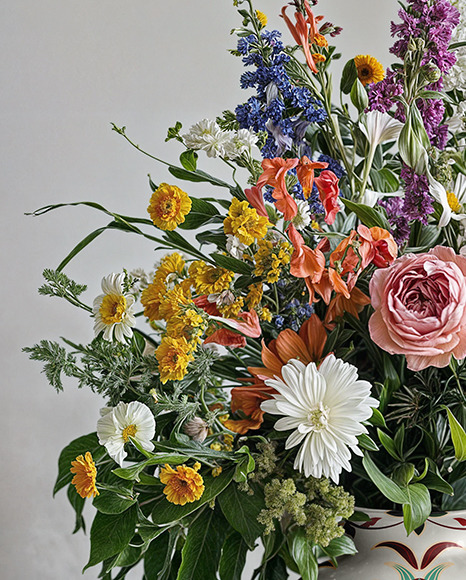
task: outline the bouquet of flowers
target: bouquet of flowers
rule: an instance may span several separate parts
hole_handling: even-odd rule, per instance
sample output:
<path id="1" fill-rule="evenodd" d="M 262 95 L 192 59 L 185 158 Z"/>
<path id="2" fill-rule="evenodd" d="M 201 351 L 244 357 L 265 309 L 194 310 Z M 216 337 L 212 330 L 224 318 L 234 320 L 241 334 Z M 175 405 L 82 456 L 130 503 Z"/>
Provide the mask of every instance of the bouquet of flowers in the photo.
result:
<path id="1" fill-rule="evenodd" d="M 465 64 L 463 0 L 406 0 L 391 28 L 397 60 L 386 72 L 373 56 L 357 55 L 346 62 L 337 92 L 330 72 L 341 28 L 320 16 L 316 0 L 293 0 L 281 9 L 285 33 L 267 29 L 267 18 L 247 0 L 233 0 L 240 17 L 234 54 L 245 64 L 240 86 L 248 91 L 248 100 L 213 120 L 203 119 L 184 131 L 179 121 L 168 130 L 167 140 L 177 140 L 181 150 L 178 166 L 167 164 L 171 183 L 151 181 L 146 217 L 122 216 L 95 203 L 81 202 L 111 217 L 111 221 L 79 242 L 55 270 L 45 270 L 41 294 L 63 298 L 93 318 L 94 338 L 89 344 L 47 341 L 25 349 L 32 359 L 43 361 L 48 380 L 60 392 L 64 375 L 106 398 L 95 432 L 78 438 L 62 450 L 54 492 L 66 487 L 76 515 L 76 530 L 84 529 L 83 506 L 88 498 L 96 509 L 90 533 L 90 556 L 85 568 L 101 565 L 100 579 L 121 579 L 142 560 L 145 580 L 240 579 L 247 553 L 261 541 L 265 551 L 254 577 L 284 579 L 290 569 L 306 579 L 317 579 L 320 558 L 331 560 L 357 550 L 345 530 L 346 522 L 365 520 L 364 508 L 402 509 L 407 534 L 420 527 L 433 510 L 466 509 L 466 361 L 466 249 Z M 68 278 L 63 267 L 97 237 L 109 228 L 137 234 L 164 253 L 152 272 L 131 269 L 103 274 L 101 294 L 89 305 L 83 296 L 87 287 Z M 232 168 L 228 182 L 200 169 L 204 154 Z M 188 194 L 191 182 L 201 182 L 224 194 L 201 198 Z M 112 128 L 145 155 L 121 127 Z M 37 216 L 59 207 L 49 205 L 34 212 Z"/>

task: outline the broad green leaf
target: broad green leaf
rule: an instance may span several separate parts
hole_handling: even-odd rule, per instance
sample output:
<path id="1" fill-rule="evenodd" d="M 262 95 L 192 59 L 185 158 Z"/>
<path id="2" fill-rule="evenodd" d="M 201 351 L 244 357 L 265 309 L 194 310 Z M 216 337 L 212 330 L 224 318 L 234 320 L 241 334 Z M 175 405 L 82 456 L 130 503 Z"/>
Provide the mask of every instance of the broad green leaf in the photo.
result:
<path id="1" fill-rule="evenodd" d="M 372 413 L 373 413 L 371 418 L 369 419 L 369 423 L 377 427 L 382 427 L 386 428 L 386 425 L 385 420 L 382 414 L 378 409 L 374 408 L 373 407 Z"/>
<path id="2" fill-rule="evenodd" d="M 163 533 L 151 541 L 151 542 L 144 555 L 144 576 L 145 580 L 159 580 L 159 575 L 163 569 L 169 567 L 173 550 L 174 537 L 169 533 Z"/>
<path id="3" fill-rule="evenodd" d="M 240 460 L 237 465 L 235 470 L 234 481 L 238 483 L 247 481 L 248 478 L 248 474 L 254 471 L 255 465 L 255 461 L 251 454 L 249 449 L 246 445 L 240 448 L 237 453 L 244 453 L 245 455 L 244 459 Z"/>
<path id="4" fill-rule="evenodd" d="M 185 170 L 190 171 L 196 171 L 197 165 L 197 160 L 198 156 L 196 152 L 192 150 L 187 150 L 180 154 L 180 162 Z"/>
<path id="5" fill-rule="evenodd" d="M 205 224 L 215 219 L 223 220 L 216 207 L 212 204 L 201 199 L 191 197 L 192 206 L 190 212 L 185 216 L 185 221 L 177 226 L 181 229 L 196 229 Z"/>
<path id="6" fill-rule="evenodd" d="M 58 462 L 58 476 L 54 487 L 53 494 L 71 482 L 73 475 L 70 471 L 72 466 L 71 462 L 75 460 L 78 456 L 83 455 L 88 451 L 91 453 L 95 463 L 106 454 L 106 449 L 99 444 L 96 432 L 83 436 L 73 441 L 62 450 Z"/>
<path id="7" fill-rule="evenodd" d="M 97 512 L 92 525 L 90 535 L 91 548 L 89 561 L 84 568 L 83 571 L 114 555 L 123 551 L 128 545 L 134 534 L 137 521 L 137 506 L 135 505 L 122 513 L 109 515 Z"/>
<path id="8" fill-rule="evenodd" d="M 99 511 L 106 514 L 117 514 L 121 513 L 136 503 L 137 498 L 132 498 L 128 492 L 123 490 L 121 494 L 114 493 L 104 489 L 94 498 L 93 503 L 94 507 Z"/>
<path id="9" fill-rule="evenodd" d="M 178 572 L 177 580 L 203 580 L 216 578 L 223 543 L 226 533 L 226 523 L 220 514 L 208 507 L 206 507 L 201 514 L 189 527 L 185 543 L 182 550 L 182 562 Z"/>
<path id="10" fill-rule="evenodd" d="M 377 433 L 380 441 L 383 446 L 394 459 L 401 461 L 402 459 L 398 453 L 393 439 L 388 435 L 381 430 L 377 428 Z"/>
<path id="11" fill-rule="evenodd" d="M 453 488 L 446 480 L 441 477 L 440 473 L 435 473 L 430 468 L 424 478 L 422 478 L 422 483 L 429 489 L 435 490 L 448 495 L 448 496 L 452 496 L 454 492 Z"/>
<path id="12" fill-rule="evenodd" d="M 394 468 L 393 473 L 393 479 L 402 487 L 407 486 L 412 480 L 414 476 L 415 472 L 415 468 L 414 464 L 410 463 L 402 463 Z"/>
<path id="13" fill-rule="evenodd" d="M 85 522 L 82 513 L 84 508 L 85 502 L 85 498 L 82 498 L 77 492 L 75 487 L 71 483 L 67 490 L 67 495 L 70 503 L 75 511 L 76 518 L 75 523 L 75 527 L 73 531 L 73 534 L 77 532 L 82 528 L 85 533 Z"/>
<path id="14" fill-rule="evenodd" d="M 169 502 L 164 495 L 154 502 L 154 506 L 152 512 L 152 520 L 154 524 L 161 525 L 172 523 L 192 513 L 205 504 L 209 502 L 225 489 L 232 479 L 234 474 L 233 468 L 222 472 L 219 476 L 214 478 L 210 475 L 203 475 L 205 490 L 201 498 L 194 502 L 185 504 L 184 506 L 176 505 Z"/>
<path id="15" fill-rule="evenodd" d="M 355 555 L 358 551 L 352 539 L 348 536 L 345 535 L 340 537 L 334 538 L 327 547 L 320 547 L 320 549 L 327 557 L 331 559 L 332 563 L 337 566 L 336 558 L 345 555 Z"/>
<path id="16" fill-rule="evenodd" d="M 364 204 L 357 203 L 345 198 L 341 198 L 341 200 L 350 211 L 355 213 L 362 223 L 368 227 L 380 227 L 390 231 L 390 225 L 386 217 L 381 211 Z"/>
<path id="17" fill-rule="evenodd" d="M 465 477 L 456 481 L 452 484 L 453 496 L 447 495 L 443 496 L 443 499 L 441 507 L 444 510 L 462 510 L 466 509 L 466 477 Z"/>
<path id="18" fill-rule="evenodd" d="M 422 525 L 429 516 L 432 510 L 432 508 L 429 491 L 423 484 L 417 483 L 416 484 L 408 485 L 404 490 L 407 495 L 407 502 L 403 504 L 404 524 L 408 535 L 417 528 Z"/>
<path id="19" fill-rule="evenodd" d="M 358 445 L 362 448 L 371 451 L 378 451 L 379 449 L 377 445 L 367 434 L 363 433 L 357 437 L 358 439 Z"/>
<path id="20" fill-rule="evenodd" d="M 355 64 L 354 59 L 350 59 L 345 65 L 342 74 L 340 85 L 340 90 L 345 94 L 349 94 L 357 77 L 357 69 Z"/>
<path id="21" fill-rule="evenodd" d="M 115 567 L 132 567 L 140 560 L 142 552 L 142 546 L 136 546 L 128 545 L 118 556 L 115 563 Z"/>
<path id="22" fill-rule="evenodd" d="M 212 253 L 212 257 L 217 265 L 221 267 L 225 268 L 236 273 L 250 275 L 252 271 L 252 266 L 247 263 L 232 257 L 217 253 Z"/>
<path id="23" fill-rule="evenodd" d="M 265 508 L 264 500 L 261 488 L 257 486 L 253 486 L 254 494 L 250 495 L 245 492 L 240 491 L 235 483 L 231 483 L 218 497 L 218 502 L 226 519 L 231 526 L 243 536 L 250 549 L 254 549 L 255 540 L 264 532 L 264 526 L 257 521 L 257 517 L 261 510 Z"/>
<path id="24" fill-rule="evenodd" d="M 290 536 L 288 539 L 288 543 L 292 557 L 297 565 L 303 580 L 317 580 L 318 576 L 318 565 L 314 550 L 314 545 L 307 537 L 303 528 L 297 528 Z"/>
<path id="25" fill-rule="evenodd" d="M 175 454 L 156 453 L 151 457 L 137 464 L 124 468 L 117 468 L 113 470 L 113 473 L 122 479 L 140 481 L 139 476 L 140 472 L 147 466 L 162 464 L 181 464 L 188 460 L 186 456 L 179 454 Z"/>
<path id="26" fill-rule="evenodd" d="M 245 563 L 248 549 L 247 545 L 240 534 L 233 530 L 226 538 L 223 545 L 219 568 L 220 580 L 240 580 Z"/>
<path id="27" fill-rule="evenodd" d="M 368 105 L 368 97 L 367 92 L 360 80 L 356 78 L 353 84 L 351 89 L 350 94 L 351 101 L 358 111 L 361 114 Z"/>
<path id="28" fill-rule="evenodd" d="M 367 453 L 363 456 L 363 465 L 369 477 L 381 492 L 391 501 L 395 503 L 402 504 L 406 501 L 407 497 L 403 490 L 393 481 L 383 474 L 375 464 Z"/>
<path id="29" fill-rule="evenodd" d="M 461 462 L 466 460 L 466 433 L 461 425 L 452 413 L 448 408 L 446 408 L 451 432 L 451 437 L 455 452 L 455 457 L 457 461 Z"/>
<path id="30" fill-rule="evenodd" d="M 269 560 L 263 565 L 259 578 L 261 580 L 288 580 L 288 574 L 286 565 L 284 561 L 281 557 L 277 555 L 273 558 Z"/>
<path id="31" fill-rule="evenodd" d="M 208 174 L 200 170 L 193 171 L 189 171 L 185 169 L 179 167 L 173 166 L 169 166 L 168 171 L 175 177 L 179 179 L 194 182 L 207 182 L 213 185 L 223 187 L 229 189 L 233 189 L 233 186 L 231 186 L 227 183 Z"/>

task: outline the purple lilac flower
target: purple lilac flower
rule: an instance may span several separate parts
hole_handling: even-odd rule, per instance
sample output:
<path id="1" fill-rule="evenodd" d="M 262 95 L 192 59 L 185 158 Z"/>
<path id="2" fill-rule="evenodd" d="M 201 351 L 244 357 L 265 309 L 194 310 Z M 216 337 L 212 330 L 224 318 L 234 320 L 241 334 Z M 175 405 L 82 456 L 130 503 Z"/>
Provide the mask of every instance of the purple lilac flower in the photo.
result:
<path id="1" fill-rule="evenodd" d="M 404 184 L 404 188 L 405 194 L 403 202 L 403 214 L 410 220 L 418 220 L 425 224 L 427 223 L 427 216 L 433 212 L 432 199 L 429 192 L 429 185 L 428 178 L 424 175 L 417 175 L 414 170 L 403 163 L 400 176 Z"/>
<path id="2" fill-rule="evenodd" d="M 294 86 L 285 69 L 285 64 L 291 59 L 284 51 L 280 31 L 263 31 L 261 35 L 262 41 L 270 51 L 265 59 L 260 53 L 258 39 L 254 34 L 239 39 L 237 47 L 245 66 L 254 66 L 255 70 L 248 70 L 243 73 L 240 80 L 241 87 L 245 89 L 256 88 L 256 94 L 245 103 L 238 106 L 235 111 L 240 127 L 257 131 L 267 131 L 269 136 L 262 150 L 262 155 L 266 158 L 272 158 L 281 155 L 295 146 L 302 149 L 305 145 L 303 138 L 307 124 L 303 129 L 303 123 L 321 123 L 326 119 L 326 113 L 321 102 L 313 97 L 309 89 Z M 296 108 L 296 114 L 291 118 L 285 116 L 287 107 Z"/>
<path id="3" fill-rule="evenodd" d="M 395 102 L 394 97 L 401 95 L 403 92 L 403 84 L 396 72 L 389 69 L 387 69 L 385 78 L 379 82 L 369 86 L 369 110 L 377 110 L 384 113 L 390 110 L 393 106 Z"/>
<path id="4" fill-rule="evenodd" d="M 409 239 L 410 231 L 409 220 L 403 213 L 403 199 L 398 197 L 393 197 L 386 200 L 379 201 L 379 205 L 386 210 L 388 219 L 392 227 L 392 231 L 391 232 L 397 244 L 401 246 Z"/>

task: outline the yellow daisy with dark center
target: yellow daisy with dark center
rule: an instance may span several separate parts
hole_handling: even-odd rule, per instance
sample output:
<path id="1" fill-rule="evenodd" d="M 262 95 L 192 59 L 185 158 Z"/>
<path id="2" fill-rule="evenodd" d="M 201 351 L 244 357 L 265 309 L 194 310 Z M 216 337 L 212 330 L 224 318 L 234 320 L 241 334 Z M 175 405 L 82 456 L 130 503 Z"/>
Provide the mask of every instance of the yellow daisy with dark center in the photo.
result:
<path id="1" fill-rule="evenodd" d="M 96 482 L 97 470 L 91 454 L 90 452 L 86 452 L 85 456 L 81 455 L 71 462 L 72 467 L 70 469 L 71 473 L 75 474 L 71 482 L 76 488 L 77 493 L 83 498 L 92 498 L 99 494 L 95 484 Z"/>
<path id="2" fill-rule="evenodd" d="M 357 71 L 358 78 L 364 86 L 371 83 L 376 83 L 380 81 L 386 76 L 382 64 L 373 57 L 369 55 L 357 55 L 354 59 Z"/>
<path id="3" fill-rule="evenodd" d="M 176 186 L 170 185 L 166 183 L 161 183 L 157 190 L 153 193 L 147 210 L 154 224 L 161 229 L 171 231 L 175 229 L 179 224 L 184 222 L 186 215 L 190 212 L 192 205 L 191 199 L 185 192 Z"/>
<path id="4" fill-rule="evenodd" d="M 184 505 L 198 500 L 202 495 L 205 488 L 202 476 L 198 472 L 201 466 L 197 461 L 192 468 L 185 465 L 178 465 L 175 470 L 167 464 L 161 469 L 160 476 L 160 481 L 166 485 L 163 492 L 167 497 L 167 501 L 177 505 Z"/>

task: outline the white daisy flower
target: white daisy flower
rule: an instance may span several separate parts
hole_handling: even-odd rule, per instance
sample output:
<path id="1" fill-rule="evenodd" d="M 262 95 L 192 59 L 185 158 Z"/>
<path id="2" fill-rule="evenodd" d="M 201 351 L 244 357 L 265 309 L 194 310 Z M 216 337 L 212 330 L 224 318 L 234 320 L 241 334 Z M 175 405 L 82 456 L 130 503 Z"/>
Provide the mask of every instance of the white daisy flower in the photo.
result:
<path id="1" fill-rule="evenodd" d="M 125 444 L 129 442 L 131 436 L 145 451 L 151 451 L 155 448 L 151 441 L 155 434 L 155 420 L 153 414 L 145 404 L 135 401 L 128 403 L 120 402 L 115 408 L 105 408 L 101 410 L 101 417 L 97 423 L 97 434 L 101 445 L 105 446 L 109 455 L 121 466 L 127 454 L 124 448 Z"/>
<path id="2" fill-rule="evenodd" d="M 294 226 L 295 226 L 297 230 L 302 230 L 306 227 L 311 223 L 311 217 L 309 207 L 309 203 L 304 200 L 297 200 L 297 215 L 293 218 L 292 222 Z"/>
<path id="3" fill-rule="evenodd" d="M 462 174 L 458 174 L 455 183 L 453 184 L 452 191 L 447 191 L 446 188 L 429 174 L 429 179 L 430 193 L 435 200 L 441 204 L 443 211 L 439 223 L 439 227 L 445 227 L 453 219 L 457 221 L 462 221 L 466 219 L 466 214 L 464 213 L 464 205 L 466 201 L 466 177 Z"/>
<path id="4" fill-rule="evenodd" d="M 342 468 L 351 472 L 351 451 L 362 456 L 358 446 L 357 436 L 368 431 L 361 423 L 372 416 L 372 407 L 377 407 L 379 402 L 370 396 L 371 384 L 363 380 L 359 380 L 356 367 L 337 358 L 333 355 L 329 355 L 318 368 L 312 362 L 306 366 L 298 360 L 292 360 L 282 368 L 283 381 L 278 378 L 265 380 L 265 383 L 278 391 L 274 398 L 261 403 L 261 409 L 272 414 L 285 415 L 275 423 L 275 429 L 279 431 L 294 430 L 285 442 L 287 450 L 301 443 L 294 464 L 294 468 L 304 472 L 305 477 L 312 476 L 316 478 L 329 477 L 337 484 Z"/>
<path id="5" fill-rule="evenodd" d="M 183 140 L 186 147 L 195 150 L 202 150 L 206 151 L 208 157 L 224 157 L 226 144 L 231 138 L 230 133 L 222 131 L 219 125 L 214 120 L 203 119 L 192 126 L 187 134 L 183 135 Z"/>
<path id="6" fill-rule="evenodd" d="M 242 243 L 237 237 L 231 234 L 227 234 L 227 238 L 226 249 L 229 254 L 234 258 L 242 260 L 244 252 L 248 246 Z"/>
<path id="7" fill-rule="evenodd" d="M 245 153 L 250 156 L 252 152 L 252 147 L 256 145 L 258 139 L 256 134 L 246 129 L 241 129 L 236 132 L 229 132 L 230 139 L 225 144 L 225 154 L 228 159 L 235 159 Z"/>
<path id="8" fill-rule="evenodd" d="M 103 293 L 95 298 L 93 305 L 93 313 L 95 317 L 94 332 L 96 337 L 103 331 L 103 338 L 111 342 L 114 338 L 120 342 L 124 342 L 126 337 L 130 338 L 132 335 L 132 329 L 136 324 L 136 320 L 134 314 L 134 307 L 135 297 L 130 293 L 124 293 L 123 286 L 125 274 L 112 274 L 103 278 L 101 285 Z"/>

